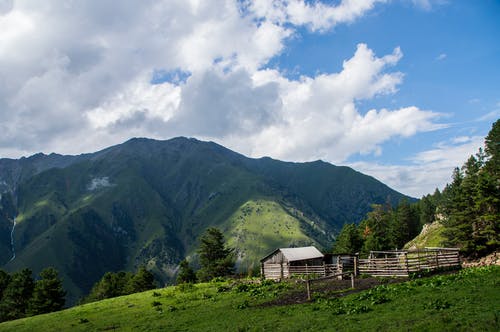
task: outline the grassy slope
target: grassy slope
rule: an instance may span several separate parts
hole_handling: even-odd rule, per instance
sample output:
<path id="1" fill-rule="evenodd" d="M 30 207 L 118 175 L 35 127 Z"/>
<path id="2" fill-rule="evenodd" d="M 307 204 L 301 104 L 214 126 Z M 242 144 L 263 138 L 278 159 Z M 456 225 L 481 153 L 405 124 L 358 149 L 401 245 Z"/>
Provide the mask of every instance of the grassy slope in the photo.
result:
<path id="1" fill-rule="evenodd" d="M 500 299 L 500 267 L 494 267 L 466 269 L 455 275 L 437 276 L 404 283 L 383 286 L 364 292 L 350 295 L 338 300 L 319 300 L 308 304 L 266 307 L 259 305 L 286 291 L 280 285 L 252 286 L 245 292 L 238 292 L 238 286 L 229 291 L 226 283 L 197 284 L 192 290 L 181 290 L 176 286 L 93 303 L 50 314 L 0 324 L 0 330 L 17 332 L 37 330 L 52 331 L 101 331 L 105 330 L 128 331 L 151 331 L 155 330 L 182 331 L 371 331 L 498 331 L 500 327 L 499 317 Z"/>
<path id="2" fill-rule="evenodd" d="M 436 221 L 436 222 L 426 225 L 423 229 L 419 235 L 409 242 L 403 247 L 406 249 L 416 248 L 433 247 L 442 247 L 445 239 L 443 236 L 444 227 L 441 223 Z"/>
<path id="3" fill-rule="evenodd" d="M 237 248 L 240 258 L 239 264 L 243 270 L 251 270 L 258 261 L 272 250 L 281 247 L 312 245 L 317 245 L 316 241 L 305 234 L 298 219 L 288 214 L 280 204 L 269 200 L 259 199 L 261 200 L 251 200 L 242 205 L 229 219 L 226 224 L 225 232 L 228 242 L 228 247 Z"/>

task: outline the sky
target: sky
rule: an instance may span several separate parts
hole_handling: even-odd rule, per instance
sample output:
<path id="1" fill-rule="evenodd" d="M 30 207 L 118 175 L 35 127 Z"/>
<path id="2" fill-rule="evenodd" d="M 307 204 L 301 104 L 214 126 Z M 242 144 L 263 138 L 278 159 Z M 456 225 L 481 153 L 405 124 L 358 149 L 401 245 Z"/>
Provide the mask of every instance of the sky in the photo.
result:
<path id="1" fill-rule="evenodd" d="M 301 162 L 320 159 L 338 165 L 345 165 L 376 178 L 403 193 L 417 197 L 442 189 L 450 179 L 453 168 L 460 165 L 481 146 L 493 122 L 500 117 L 500 0 L 345 0 L 341 1 L 267 0 L 146 0 L 139 1 L 83 0 L 0 0 L 0 158 L 18 158 L 38 153 L 80 154 L 99 150 L 135 137 L 162 139 L 183 136 L 213 141 L 251 157 L 269 156 L 276 159 Z"/>

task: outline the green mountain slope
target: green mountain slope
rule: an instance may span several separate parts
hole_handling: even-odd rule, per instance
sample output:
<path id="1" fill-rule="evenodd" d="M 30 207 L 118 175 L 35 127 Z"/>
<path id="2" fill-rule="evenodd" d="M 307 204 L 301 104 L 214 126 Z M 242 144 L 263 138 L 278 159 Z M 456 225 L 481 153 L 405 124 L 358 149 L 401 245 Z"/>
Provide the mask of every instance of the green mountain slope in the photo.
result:
<path id="1" fill-rule="evenodd" d="M 145 263 L 161 280 L 168 281 L 173 277 L 180 260 L 195 253 L 198 238 L 207 227 L 215 226 L 224 230 L 228 240 L 240 254 L 240 267 L 245 268 L 256 264 L 261 256 L 278 247 L 315 243 L 321 248 L 330 248 L 334 235 L 345 222 L 358 222 L 370 208 L 370 204 L 390 201 L 395 204 L 404 196 L 372 178 L 345 167 L 338 167 L 324 162 L 288 163 L 267 158 L 250 159 L 214 143 L 184 138 L 166 140 L 134 139 L 95 153 L 77 156 L 39 155 L 18 160 L 0 159 L 1 206 L 0 221 L 0 246 L 5 254 L 0 255 L 0 265 L 11 272 L 28 266 L 37 273 L 46 266 L 53 266 L 60 271 L 72 302 L 85 293 L 106 271 L 133 270 Z M 5 216 L 17 217 L 14 235 L 16 258 L 10 262 L 10 234 L 13 222 Z"/>
<path id="2" fill-rule="evenodd" d="M 306 229 L 315 227 L 314 223 L 295 210 L 294 216 L 292 211 L 286 211 L 284 207 L 276 202 L 268 200 L 260 199 L 261 200 L 249 201 L 242 205 L 227 221 L 223 229 L 230 247 L 238 249 L 237 254 L 238 259 L 237 262 L 242 268 L 242 270 L 250 270 L 260 268 L 259 260 L 266 255 L 273 249 L 279 247 L 293 247 L 313 245 L 321 246 L 312 235 L 308 235 Z"/>

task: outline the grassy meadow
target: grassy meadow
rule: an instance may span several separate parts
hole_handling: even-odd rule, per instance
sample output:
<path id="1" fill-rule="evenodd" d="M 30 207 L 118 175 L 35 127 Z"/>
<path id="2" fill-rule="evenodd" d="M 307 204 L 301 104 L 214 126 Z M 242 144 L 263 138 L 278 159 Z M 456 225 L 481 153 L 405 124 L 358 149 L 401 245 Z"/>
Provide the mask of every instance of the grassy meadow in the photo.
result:
<path id="1" fill-rule="evenodd" d="M 389 283 L 339 298 L 339 293 L 313 293 L 313 301 L 300 304 L 280 305 L 280 300 L 296 292 L 304 292 L 303 285 L 295 283 L 276 283 L 267 281 L 262 284 L 245 283 L 241 281 L 219 281 L 193 285 L 173 286 L 78 306 L 62 311 L 13 321 L 0 324 L 0 331 L 219 331 L 496 331 L 500 330 L 500 266 L 464 269 L 456 273 L 416 279 L 398 284 Z"/>

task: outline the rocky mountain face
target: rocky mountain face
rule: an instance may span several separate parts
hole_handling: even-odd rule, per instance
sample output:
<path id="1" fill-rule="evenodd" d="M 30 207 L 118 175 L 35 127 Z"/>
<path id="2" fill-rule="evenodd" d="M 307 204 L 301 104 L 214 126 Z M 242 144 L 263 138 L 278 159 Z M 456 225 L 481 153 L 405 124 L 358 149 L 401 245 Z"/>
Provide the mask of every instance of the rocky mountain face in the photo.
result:
<path id="1" fill-rule="evenodd" d="M 73 156 L 37 154 L 28 158 L 0 160 L 0 267 L 10 271 L 28 267 L 37 272 L 48 266 L 56 267 L 63 277 L 70 303 L 86 293 L 105 271 L 132 270 L 144 264 L 165 282 L 175 275 L 178 263 L 185 257 L 191 257 L 194 261 L 198 238 L 208 226 L 222 229 L 229 244 L 237 250 L 239 270 L 255 269 L 260 258 L 277 247 L 315 244 L 321 248 L 330 249 L 335 234 L 345 222 L 359 222 L 374 203 L 398 203 L 404 196 L 376 180 L 346 167 L 339 167 L 320 161 L 305 163 L 283 162 L 269 158 L 251 159 L 216 144 L 181 137 L 165 141 L 137 138 L 95 153 Z"/>

